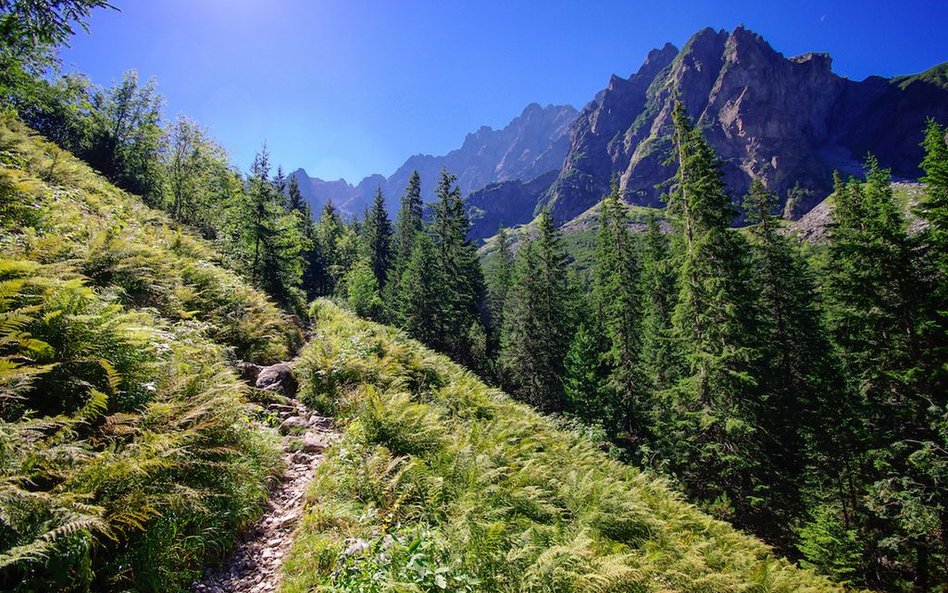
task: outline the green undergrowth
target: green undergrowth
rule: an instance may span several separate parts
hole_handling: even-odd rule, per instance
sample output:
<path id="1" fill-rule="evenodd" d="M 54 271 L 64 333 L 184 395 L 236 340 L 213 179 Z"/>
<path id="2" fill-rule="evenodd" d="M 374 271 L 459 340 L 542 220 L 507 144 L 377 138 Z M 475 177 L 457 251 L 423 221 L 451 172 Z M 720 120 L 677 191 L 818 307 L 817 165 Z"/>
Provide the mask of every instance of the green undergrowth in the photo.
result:
<path id="1" fill-rule="evenodd" d="M 248 389 L 231 368 L 236 358 L 265 363 L 287 358 L 302 338 L 298 326 L 260 293 L 219 265 L 211 247 L 133 197 L 111 186 L 74 157 L 39 138 L 10 117 L 0 119 L 0 591 L 185 591 L 207 560 L 222 557 L 240 529 L 256 518 L 280 463 L 274 438 L 254 427 Z"/>
<path id="2" fill-rule="evenodd" d="M 568 592 L 577 591 L 812 592 L 837 591 L 841 588 L 774 555 L 764 544 L 702 513 L 671 491 L 663 480 L 612 459 L 595 442 L 486 386 L 468 371 L 392 329 L 357 318 L 325 300 L 314 304 L 315 334 L 297 364 L 304 401 L 335 414 L 345 428 L 343 438 L 329 450 L 308 493 L 307 512 L 284 568 L 283 592 L 324 591 L 403 591 Z"/>

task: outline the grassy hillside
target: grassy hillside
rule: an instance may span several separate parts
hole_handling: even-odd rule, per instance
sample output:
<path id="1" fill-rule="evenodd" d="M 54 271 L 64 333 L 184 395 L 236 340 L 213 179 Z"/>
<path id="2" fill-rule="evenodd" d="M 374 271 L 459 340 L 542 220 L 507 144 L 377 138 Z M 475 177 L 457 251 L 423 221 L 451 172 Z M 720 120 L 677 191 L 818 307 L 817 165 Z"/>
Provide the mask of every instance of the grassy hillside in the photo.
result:
<path id="1" fill-rule="evenodd" d="M 214 250 L 133 197 L 114 188 L 73 157 L 41 139 L 11 118 L 0 119 L 0 589 L 7 591 L 181 591 L 198 573 L 206 558 L 221 554 L 232 542 L 236 531 L 255 517 L 279 462 L 273 442 L 253 425 L 247 389 L 228 364 L 238 358 L 264 363 L 286 358 L 302 339 L 299 328 L 264 296 L 215 263 Z"/>
<path id="2" fill-rule="evenodd" d="M 662 480 L 609 458 L 594 442 L 485 386 L 474 375 L 392 329 L 361 320 L 322 300 L 314 308 L 317 332 L 298 362 L 304 398 L 312 405 L 332 410 L 346 427 L 344 438 L 330 450 L 309 492 L 309 509 L 285 567 L 284 592 L 323 591 L 695 591 L 840 591 L 838 587 L 773 555 L 763 543 L 703 514 L 672 492 Z"/>

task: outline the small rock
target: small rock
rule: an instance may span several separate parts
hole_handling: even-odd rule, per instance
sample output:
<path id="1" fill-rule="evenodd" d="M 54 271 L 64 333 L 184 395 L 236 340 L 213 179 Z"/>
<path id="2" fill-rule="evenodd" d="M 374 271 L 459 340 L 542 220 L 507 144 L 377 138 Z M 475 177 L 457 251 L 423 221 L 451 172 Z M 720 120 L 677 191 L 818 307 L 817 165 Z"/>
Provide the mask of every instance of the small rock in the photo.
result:
<path id="1" fill-rule="evenodd" d="M 326 448 L 326 444 L 322 438 L 315 433 L 311 432 L 307 432 L 303 438 L 303 451 L 310 453 L 317 453 L 322 451 Z"/>
<path id="2" fill-rule="evenodd" d="M 273 391 L 289 397 L 295 396 L 298 388 L 298 384 L 289 365 L 285 363 L 280 363 L 261 369 L 256 380 L 256 388 L 264 390 Z"/>
<path id="3" fill-rule="evenodd" d="M 237 363 L 236 367 L 241 379 L 253 385 L 255 385 L 259 375 L 263 367 L 260 366 L 253 363 L 241 361 Z"/>
<path id="4" fill-rule="evenodd" d="M 282 422 L 279 429 L 281 433 L 286 434 L 293 429 L 303 429 L 309 427 L 309 422 L 305 419 L 299 416 L 291 416 Z"/>
<path id="5" fill-rule="evenodd" d="M 314 414 L 309 417 L 310 426 L 321 428 L 327 428 L 331 427 L 332 419 L 328 417 L 319 416 Z"/>
<path id="6" fill-rule="evenodd" d="M 367 551 L 369 547 L 368 543 L 360 539 L 356 539 L 347 547 L 343 554 L 345 556 L 349 556 Z"/>

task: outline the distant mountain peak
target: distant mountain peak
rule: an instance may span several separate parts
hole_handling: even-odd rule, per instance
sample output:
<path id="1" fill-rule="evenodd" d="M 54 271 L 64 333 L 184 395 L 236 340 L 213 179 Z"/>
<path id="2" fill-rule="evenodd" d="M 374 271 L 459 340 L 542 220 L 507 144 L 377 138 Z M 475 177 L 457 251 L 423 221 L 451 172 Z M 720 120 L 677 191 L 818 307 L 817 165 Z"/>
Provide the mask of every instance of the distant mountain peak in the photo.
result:
<path id="1" fill-rule="evenodd" d="M 465 195 L 490 183 L 511 180 L 529 180 L 551 171 L 560 169 L 569 146 L 569 131 L 577 113 L 574 107 L 567 105 L 545 105 L 534 102 L 528 105 L 501 130 L 484 125 L 465 136 L 460 147 L 440 156 L 419 153 L 411 156 L 392 174 L 387 177 L 377 174 L 367 177 L 354 186 L 345 180 L 329 181 L 309 177 L 302 168 L 294 172 L 304 196 L 316 212 L 320 211 L 326 200 L 330 199 L 347 215 L 359 215 L 370 202 L 378 187 L 382 189 L 390 212 L 393 216 L 412 172 L 417 169 L 421 175 L 423 199 L 433 201 L 435 186 L 442 166 L 457 176 L 459 187 Z"/>

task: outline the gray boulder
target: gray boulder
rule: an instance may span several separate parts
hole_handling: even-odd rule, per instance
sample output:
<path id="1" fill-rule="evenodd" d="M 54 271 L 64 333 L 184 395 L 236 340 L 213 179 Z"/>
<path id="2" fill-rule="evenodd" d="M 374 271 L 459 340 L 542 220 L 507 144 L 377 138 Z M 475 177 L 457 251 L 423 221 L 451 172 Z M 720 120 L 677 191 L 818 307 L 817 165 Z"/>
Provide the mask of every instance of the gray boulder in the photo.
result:
<path id="1" fill-rule="evenodd" d="M 298 383 L 289 365 L 285 363 L 279 363 L 262 369 L 256 379 L 256 388 L 263 390 L 272 391 L 276 392 L 288 397 L 294 397 L 298 388 Z"/>

